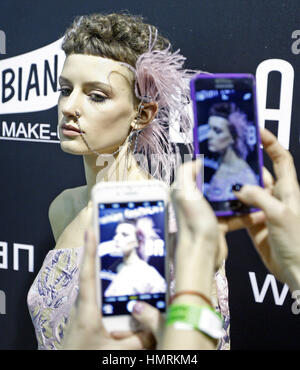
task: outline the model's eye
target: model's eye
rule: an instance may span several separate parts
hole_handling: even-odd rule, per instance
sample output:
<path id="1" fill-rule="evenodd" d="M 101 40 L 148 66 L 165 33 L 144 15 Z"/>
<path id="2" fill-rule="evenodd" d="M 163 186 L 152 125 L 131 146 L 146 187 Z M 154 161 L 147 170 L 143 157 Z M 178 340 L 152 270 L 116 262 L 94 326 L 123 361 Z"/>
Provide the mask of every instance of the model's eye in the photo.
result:
<path id="1" fill-rule="evenodd" d="M 69 96 L 71 92 L 71 89 L 70 88 L 62 87 L 57 90 L 60 91 L 62 97 L 63 96 Z"/>
<path id="2" fill-rule="evenodd" d="M 213 130 L 218 134 L 219 134 L 223 131 L 219 128 L 216 128 L 216 126 Z"/>
<path id="3" fill-rule="evenodd" d="M 91 93 L 89 96 L 92 101 L 97 103 L 104 102 L 107 98 L 106 96 L 94 93 Z"/>

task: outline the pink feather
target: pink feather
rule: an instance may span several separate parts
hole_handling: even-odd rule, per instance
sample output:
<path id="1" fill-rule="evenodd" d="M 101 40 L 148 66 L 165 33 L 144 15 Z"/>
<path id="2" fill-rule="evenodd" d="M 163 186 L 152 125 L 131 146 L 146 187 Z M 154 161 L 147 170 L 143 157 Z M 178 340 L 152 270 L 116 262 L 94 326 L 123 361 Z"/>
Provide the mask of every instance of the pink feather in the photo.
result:
<path id="1" fill-rule="evenodd" d="M 135 94 L 143 102 L 155 101 L 158 105 L 158 112 L 155 118 L 144 128 L 139 133 L 136 150 L 140 164 L 153 176 L 168 183 L 171 181 L 171 177 L 180 163 L 180 156 L 174 150 L 171 145 L 169 132 L 172 125 L 174 125 L 174 118 L 179 119 L 180 132 L 182 135 L 190 153 L 192 153 L 192 145 L 188 141 L 188 136 L 192 129 L 193 125 L 191 117 L 188 108 L 188 104 L 190 100 L 190 88 L 189 84 L 190 80 L 198 71 L 182 69 L 186 58 L 180 54 L 180 49 L 173 53 L 170 50 L 170 46 L 164 50 L 153 50 L 156 42 L 157 33 L 152 44 L 151 29 L 150 31 L 149 51 L 141 55 L 137 60 L 135 69 L 125 63 L 122 63 L 135 72 L 136 79 L 135 86 Z M 150 170 L 147 162 L 150 161 Z"/>

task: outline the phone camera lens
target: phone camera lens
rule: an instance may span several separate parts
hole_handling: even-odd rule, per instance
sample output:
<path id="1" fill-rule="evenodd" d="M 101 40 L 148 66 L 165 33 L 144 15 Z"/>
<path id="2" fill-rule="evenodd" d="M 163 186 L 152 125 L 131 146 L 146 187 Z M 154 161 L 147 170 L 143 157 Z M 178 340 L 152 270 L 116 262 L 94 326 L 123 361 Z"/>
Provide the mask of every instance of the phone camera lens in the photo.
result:
<path id="1" fill-rule="evenodd" d="M 243 185 L 238 183 L 237 183 L 233 185 L 232 186 L 232 190 L 235 191 L 240 191 Z"/>

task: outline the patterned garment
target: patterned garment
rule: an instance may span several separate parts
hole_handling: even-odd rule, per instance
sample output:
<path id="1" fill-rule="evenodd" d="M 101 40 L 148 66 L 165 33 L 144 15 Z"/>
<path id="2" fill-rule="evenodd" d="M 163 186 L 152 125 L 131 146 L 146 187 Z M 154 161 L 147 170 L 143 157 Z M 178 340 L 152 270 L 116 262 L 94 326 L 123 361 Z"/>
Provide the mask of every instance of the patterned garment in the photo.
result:
<path id="1" fill-rule="evenodd" d="M 35 330 L 38 344 L 38 349 L 44 350 L 49 349 L 60 349 L 64 331 L 72 306 L 76 299 L 79 288 L 79 268 L 83 254 L 84 247 L 71 249 L 56 249 L 49 251 L 45 259 L 42 267 L 35 279 L 28 293 L 27 301 L 29 310 Z"/>
<path id="2" fill-rule="evenodd" d="M 230 174 L 226 176 L 217 176 L 218 172 L 213 176 L 210 182 L 206 187 L 205 193 L 210 202 L 214 202 L 228 200 L 236 199 L 232 191 L 232 186 L 236 184 L 244 185 L 243 184 L 257 185 L 258 181 L 253 171 L 249 168 L 245 168 L 244 170 L 234 174 Z"/>
<path id="3" fill-rule="evenodd" d="M 229 295 L 228 284 L 225 272 L 225 260 L 223 265 L 218 271 L 215 276 L 215 284 L 216 290 L 215 294 L 211 297 L 215 307 L 215 310 L 219 312 L 222 316 L 223 320 L 223 336 L 219 342 L 218 347 L 219 350 L 230 350 L 230 319 L 229 304 L 228 299 Z"/>
<path id="4" fill-rule="evenodd" d="M 83 255 L 84 247 L 70 249 L 55 249 L 48 252 L 41 269 L 35 279 L 28 293 L 27 301 L 29 310 L 35 330 L 38 344 L 38 349 L 45 350 L 61 349 L 61 342 L 63 338 L 63 334 L 73 305 L 77 297 L 79 289 L 79 271 L 80 265 Z M 224 335 L 219 344 L 218 349 L 230 349 L 229 332 L 228 286 L 224 267 L 215 275 L 216 289 L 213 295 L 213 301 L 216 308 L 222 314 L 224 321 Z"/>

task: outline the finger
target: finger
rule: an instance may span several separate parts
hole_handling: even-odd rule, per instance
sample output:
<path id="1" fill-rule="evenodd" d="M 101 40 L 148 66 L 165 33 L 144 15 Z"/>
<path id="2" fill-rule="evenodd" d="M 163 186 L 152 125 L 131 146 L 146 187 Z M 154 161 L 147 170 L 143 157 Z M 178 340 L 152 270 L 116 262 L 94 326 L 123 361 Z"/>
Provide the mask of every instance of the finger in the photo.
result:
<path id="1" fill-rule="evenodd" d="M 187 162 L 181 165 L 178 170 L 175 181 L 171 188 L 171 195 L 176 196 L 178 193 L 182 195 L 184 194 L 186 200 L 193 200 L 194 198 L 198 199 L 202 196 L 197 186 L 196 182 L 196 178 L 201 171 L 202 167 L 202 163 L 200 159 L 199 160 Z"/>
<path id="2" fill-rule="evenodd" d="M 188 220 L 187 212 L 188 213 L 190 212 L 189 207 L 191 196 L 193 195 L 194 204 L 198 204 L 202 196 L 200 192 L 196 187 L 196 178 L 199 167 L 201 168 L 201 162 L 200 160 L 196 162 L 192 161 L 188 162 L 181 165 L 178 170 L 175 181 L 171 187 L 171 191 L 170 193 L 175 212 L 179 230 L 184 229 Z"/>
<path id="3" fill-rule="evenodd" d="M 293 181 L 289 182 L 287 178 L 286 180 L 279 180 L 276 184 L 273 192 L 274 196 L 280 200 L 291 210 L 296 214 L 300 214 L 300 192 L 298 184 L 291 182 Z"/>
<path id="4" fill-rule="evenodd" d="M 156 344 L 156 340 L 153 334 L 149 331 L 141 331 L 131 336 L 117 341 L 118 347 L 118 349 L 122 349 L 120 348 L 133 350 L 150 349 L 155 349 Z"/>
<path id="5" fill-rule="evenodd" d="M 263 176 L 264 188 L 266 189 L 272 194 L 274 187 L 275 181 L 272 175 L 267 169 L 268 168 L 263 167 Z"/>
<path id="6" fill-rule="evenodd" d="M 132 314 L 136 320 L 137 320 L 142 324 L 145 329 L 149 329 L 154 335 L 158 342 L 159 339 L 164 326 L 164 322 L 165 320 L 159 310 L 149 304 L 148 304 L 144 302 L 138 302 L 134 305 L 133 309 Z"/>
<path id="7" fill-rule="evenodd" d="M 277 179 L 287 178 L 292 179 L 297 181 L 297 176 L 294 164 L 293 158 L 289 152 L 285 149 L 281 145 L 278 141 L 275 135 L 274 135 L 269 131 L 265 129 L 260 131 L 261 136 L 261 140 L 264 148 L 271 159 L 273 163 L 275 175 L 276 175 Z"/>
<path id="8" fill-rule="evenodd" d="M 130 331 L 113 331 L 109 333 L 111 334 L 111 336 L 116 339 L 123 339 L 131 336 L 135 334 L 134 332 Z"/>
<path id="9" fill-rule="evenodd" d="M 216 263 L 215 268 L 217 272 L 221 267 L 223 264 L 224 260 L 226 260 L 228 253 L 228 249 L 225 234 L 221 232 L 219 234 L 219 247 L 217 252 Z"/>
<path id="10" fill-rule="evenodd" d="M 268 268 L 270 267 L 268 265 L 272 259 L 271 252 L 271 250 L 269 246 L 268 237 L 268 228 L 263 225 L 256 225 L 258 226 L 249 227 L 248 232 L 253 242 L 253 244 L 255 248 Z"/>
<path id="11" fill-rule="evenodd" d="M 280 218 L 285 207 L 282 202 L 281 202 L 273 196 L 269 194 L 266 190 L 258 186 L 244 185 L 239 192 L 234 192 L 237 198 L 241 201 L 247 205 L 255 206 L 263 210 L 270 221 L 276 222 L 280 221 Z"/>
<path id="12" fill-rule="evenodd" d="M 200 159 L 195 160 L 197 161 L 192 161 L 185 163 L 180 167 L 177 175 L 176 184 L 171 191 L 171 197 L 173 201 L 177 215 L 180 221 L 185 223 L 199 218 L 200 213 L 201 213 L 215 217 L 214 213 L 209 204 L 202 195 L 196 184 L 196 178 L 201 171 L 202 167 L 202 163 Z"/>
<path id="13" fill-rule="evenodd" d="M 248 214 L 239 216 L 227 217 L 220 217 L 218 218 L 219 226 L 222 232 L 225 233 L 232 231 L 233 231 L 250 227 L 259 224 L 264 223 L 266 219 L 266 217 L 263 211 L 259 211 L 255 212 L 252 212 Z"/>
<path id="14" fill-rule="evenodd" d="M 293 159 L 292 155 L 280 145 L 275 136 L 270 132 L 266 130 L 262 130 L 261 135 L 262 141 L 265 149 L 272 160 L 273 161 L 274 171 L 277 178 L 277 182 L 274 188 L 274 195 L 279 199 L 283 201 L 288 207 L 294 211 L 299 214 L 300 210 L 300 193 L 298 181 Z"/>
<path id="15" fill-rule="evenodd" d="M 78 298 L 79 300 L 79 308 L 84 304 L 89 305 L 93 305 L 97 306 L 96 285 L 96 270 L 95 266 L 96 254 L 97 247 L 96 246 L 96 239 L 92 228 L 89 227 L 85 235 L 85 247 L 83 259 L 80 270 L 79 285 L 80 286 Z"/>
<path id="16" fill-rule="evenodd" d="M 264 212 L 262 211 L 255 211 L 257 212 L 252 212 L 242 218 L 242 221 L 246 227 L 247 228 L 258 225 L 264 224 L 266 220 L 266 216 Z"/>

